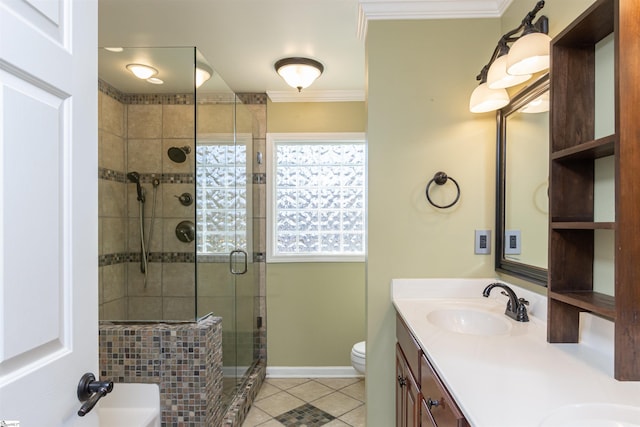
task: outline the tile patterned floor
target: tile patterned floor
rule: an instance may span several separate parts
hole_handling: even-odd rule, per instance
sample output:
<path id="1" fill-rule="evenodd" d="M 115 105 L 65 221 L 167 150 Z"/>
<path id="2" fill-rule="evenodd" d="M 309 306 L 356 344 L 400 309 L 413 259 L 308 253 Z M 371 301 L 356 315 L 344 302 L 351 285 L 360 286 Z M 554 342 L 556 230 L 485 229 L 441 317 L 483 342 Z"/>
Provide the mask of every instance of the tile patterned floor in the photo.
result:
<path id="1" fill-rule="evenodd" d="M 310 379 L 292 378 L 288 379 L 280 378 L 268 378 L 262 386 L 242 427 L 276 427 L 280 426 L 293 427 L 365 427 L 365 401 L 364 380 L 360 378 L 322 378 Z"/>

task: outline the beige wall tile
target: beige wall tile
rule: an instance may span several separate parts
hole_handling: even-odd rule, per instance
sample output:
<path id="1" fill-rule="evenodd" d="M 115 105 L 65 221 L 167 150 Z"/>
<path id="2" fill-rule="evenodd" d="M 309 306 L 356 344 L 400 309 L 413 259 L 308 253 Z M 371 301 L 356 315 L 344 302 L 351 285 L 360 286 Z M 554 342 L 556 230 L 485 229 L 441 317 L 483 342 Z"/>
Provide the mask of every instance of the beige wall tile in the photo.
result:
<path id="1" fill-rule="evenodd" d="M 127 134 L 128 138 L 135 138 L 139 139 L 144 138 L 162 138 L 162 105 L 127 105 Z"/>
<path id="2" fill-rule="evenodd" d="M 235 305 L 233 297 L 198 297 L 198 315 L 201 316 L 212 312 L 215 316 L 222 317 L 223 321 L 223 330 L 228 331 L 232 331 L 234 326 L 232 320 L 234 318 L 235 310 Z"/>
<path id="3" fill-rule="evenodd" d="M 102 267 L 101 268 L 103 279 L 103 296 L 104 302 L 109 302 L 126 297 L 125 278 L 125 264 L 115 264 Z"/>
<path id="4" fill-rule="evenodd" d="M 104 217 L 119 218 L 123 217 L 126 211 L 125 185 L 123 183 L 101 179 L 100 179 L 98 184 L 99 210 L 99 216 Z"/>
<path id="5" fill-rule="evenodd" d="M 99 133 L 99 167 L 123 172 L 125 169 L 125 158 L 124 141 L 122 137 L 107 132 L 101 131 Z"/>
<path id="6" fill-rule="evenodd" d="M 194 298 L 196 294 L 195 289 L 195 265 L 192 263 L 165 263 L 163 266 L 163 296 L 189 297 Z"/>
<path id="7" fill-rule="evenodd" d="M 145 247 L 148 246 L 148 250 L 152 252 L 161 252 L 163 249 L 163 218 L 156 218 L 153 222 L 153 232 L 149 241 L 149 232 L 151 225 L 150 219 L 145 219 Z M 136 217 L 127 219 L 128 224 L 127 241 L 127 250 L 130 252 L 139 252 L 141 247 L 140 234 L 140 225 L 139 218 Z"/>
<path id="8" fill-rule="evenodd" d="M 266 218 L 266 184 L 252 184 L 252 202 L 253 218 Z M 254 232 L 255 235 L 255 229 Z"/>
<path id="9" fill-rule="evenodd" d="M 233 116 L 233 105 L 223 104 L 207 104 L 203 105 L 198 105 L 197 112 L 197 128 L 198 136 L 209 133 L 215 133 L 232 134 L 234 129 Z"/>
<path id="10" fill-rule="evenodd" d="M 195 300 L 191 297 L 163 297 L 163 317 L 167 320 L 191 320 L 195 319 Z"/>
<path id="11" fill-rule="evenodd" d="M 163 138 L 194 138 L 195 134 L 195 109 L 194 105 L 163 105 L 163 116 L 162 120 Z"/>
<path id="12" fill-rule="evenodd" d="M 165 184 L 161 184 L 157 187 L 155 189 L 151 183 L 142 183 L 141 185 L 144 191 L 145 198 L 144 211 L 145 218 L 150 218 L 154 215 L 156 219 L 162 217 L 162 209 L 163 202 L 162 189 Z M 137 199 L 137 186 L 128 180 L 126 185 L 127 193 L 127 213 L 130 218 L 134 217 L 139 218 L 139 202 Z M 154 202 L 155 204 L 155 213 L 154 210 Z"/>
<path id="13" fill-rule="evenodd" d="M 140 262 L 130 262 L 125 264 L 127 272 L 127 294 L 131 297 L 143 297 L 162 296 L 162 263 L 154 262 L 148 262 L 147 265 L 148 270 L 146 283 L 145 287 L 145 276 L 141 271 Z"/>
<path id="14" fill-rule="evenodd" d="M 105 303 L 101 307 L 99 315 L 100 315 L 100 320 L 128 320 L 127 311 L 127 299 L 122 298 L 117 300 Z"/>
<path id="15" fill-rule="evenodd" d="M 126 247 L 125 241 L 126 221 L 120 218 L 102 218 L 102 254 L 111 254 L 124 252 Z"/>
<path id="16" fill-rule="evenodd" d="M 198 296 L 207 297 L 233 296 L 235 292 L 233 279 L 230 274 L 228 262 L 220 262 L 216 263 L 198 263 L 197 270 Z"/>
<path id="17" fill-rule="evenodd" d="M 128 140 L 127 155 L 127 172 L 136 171 L 140 173 L 158 173 L 162 171 L 162 139 L 130 139 Z"/>
<path id="18" fill-rule="evenodd" d="M 101 100 L 101 129 L 106 132 L 122 137 L 124 136 L 125 110 L 125 106 L 118 101 L 109 96 L 100 93 L 101 97 L 98 98 Z"/>
<path id="19" fill-rule="evenodd" d="M 162 320 L 162 297 L 128 297 L 128 319 L 133 320 Z"/>

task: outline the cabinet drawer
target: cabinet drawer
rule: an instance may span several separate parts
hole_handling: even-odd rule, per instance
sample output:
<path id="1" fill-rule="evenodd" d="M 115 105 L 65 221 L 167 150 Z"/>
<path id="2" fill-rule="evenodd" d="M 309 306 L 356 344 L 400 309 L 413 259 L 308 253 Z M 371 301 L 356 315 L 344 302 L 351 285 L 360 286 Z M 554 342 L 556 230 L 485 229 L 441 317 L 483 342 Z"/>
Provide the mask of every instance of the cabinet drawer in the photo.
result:
<path id="1" fill-rule="evenodd" d="M 437 427 L 467 427 L 468 425 L 464 417 L 432 368 L 429 362 L 423 354 L 421 360 L 421 390 L 424 401 L 422 410 L 428 410 Z"/>
<path id="2" fill-rule="evenodd" d="M 419 369 L 422 352 L 419 346 L 400 317 L 401 316 L 397 316 L 396 323 L 396 338 L 405 357 L 409 368 L 411 372 L 416 379 L 420 378 L 420 373 Z"/>

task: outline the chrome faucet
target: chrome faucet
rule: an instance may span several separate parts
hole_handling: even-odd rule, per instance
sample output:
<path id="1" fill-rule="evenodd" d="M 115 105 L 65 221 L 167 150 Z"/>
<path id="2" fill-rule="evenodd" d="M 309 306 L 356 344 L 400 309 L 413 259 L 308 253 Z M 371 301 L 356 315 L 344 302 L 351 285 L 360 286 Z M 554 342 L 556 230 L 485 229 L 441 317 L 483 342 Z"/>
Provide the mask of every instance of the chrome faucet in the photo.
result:
<path id="1" fill-rule="evenodd" d="M 491 290 L 497 286 L 505 290 L 501 293 L 509 297 L 506 308 L 505 313 L 508 316 L 519 322 L 529 322 L 526 306 L 530 303 L 523 298 L 518 298 L 514 291 L 508 286 L 504 284 L 496 282 L 488 285 L 482 292 L 483 297 L 489 297 Z"/>

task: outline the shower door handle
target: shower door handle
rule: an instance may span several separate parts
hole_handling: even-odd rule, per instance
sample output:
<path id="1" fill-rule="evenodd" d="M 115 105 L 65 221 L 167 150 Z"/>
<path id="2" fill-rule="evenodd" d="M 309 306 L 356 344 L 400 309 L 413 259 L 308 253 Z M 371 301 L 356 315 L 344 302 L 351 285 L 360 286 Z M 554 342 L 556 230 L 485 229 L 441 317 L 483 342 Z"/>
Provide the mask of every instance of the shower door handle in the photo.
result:
<path id="1" fill-rule="evenodd" d="M 248 256 L 246 252 L 245 251 L 240 249 L 236 249 L 236 250 L 231 251 L 229 259 L 229 265 L 231 274 L 237 275 L 241 275 L 246 273 L 247 271 L 247 260 Z M 241 270 L 235 270 L 234 265 L 235 265 L 234 260 L 234 255 L 236 254 L 241 254 L 243 257 L 243 269 Z"/>

